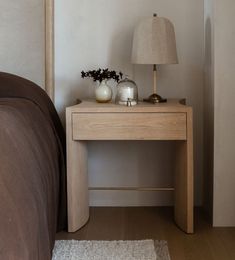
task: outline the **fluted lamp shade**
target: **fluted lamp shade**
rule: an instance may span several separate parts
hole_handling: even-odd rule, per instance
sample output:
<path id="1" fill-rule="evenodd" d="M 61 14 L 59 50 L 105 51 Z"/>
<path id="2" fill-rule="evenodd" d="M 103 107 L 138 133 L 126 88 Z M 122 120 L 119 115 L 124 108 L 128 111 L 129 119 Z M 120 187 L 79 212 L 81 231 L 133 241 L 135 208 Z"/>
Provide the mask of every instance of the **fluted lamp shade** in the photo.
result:
<path id="1" fill-rule="evenodd" d="M 150 64 L 154 65 L 154 70 L 156 74 L 156 65 L 167 64 L 177 64 L 178 60 L 176 47 L 176 43 L 174 27 L 172 23 L 167 19 L 163 17 L 158 17 L 155 13 L 154 16 L 143 20 L 137 25 L 134 32 L 132 54 L 132 64 Z M 154 94 L 156 94 L 156 82 L 154 82 Z M 166 101 L 164 100 L 157 100 L 157 102 L 151 102 L 156 103 Z M 156 81 L 156 78 L 153 79 Z"/>

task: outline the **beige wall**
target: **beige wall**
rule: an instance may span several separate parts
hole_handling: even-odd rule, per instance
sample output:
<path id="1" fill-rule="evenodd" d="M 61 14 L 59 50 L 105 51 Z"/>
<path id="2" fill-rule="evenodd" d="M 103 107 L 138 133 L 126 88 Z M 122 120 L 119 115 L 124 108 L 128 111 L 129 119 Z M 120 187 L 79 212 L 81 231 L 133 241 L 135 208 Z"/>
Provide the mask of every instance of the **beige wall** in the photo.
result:
<path id="1" fill-rule="evenodd" d="M 60 0 L 56 2 L 56 100 L 58 110 L 63 114 L 65 106 L 74 104 L 76 97 L 84 98 L 93 96 L 93 88 L 91 82 L 80 80 L 80 71 L 98 66 L 109 67 L 122 70 L 134 78 L 138 84 L 141 97 L 146 96 L 151 92 L 151 68 L 142 66 L 133 67 L 130 63 L 131 37 L 134 25 L 141 17 L 149 15 L 155 12 L 172 20 L 175 25 L 180 65 L 160 67 L 159 89 L 162 95 L 169 97 L 186 97 L 194 109 L 196 202 L 200 205 L 202 194 L 202 160 L 203 152 L 202 137 L 204 132 L 204 148 L 205 153 L 204 162 L 204 202 L 208 210 L 213 213 L 213 221 L 215 226 L 235 226 L 234 186 L 235 182 L 234 151 L 235 141 L 234 130 L 235 126 L 234 101 L 235 97 L 234 50 L 235 43 L 234 20 L 235 2 L 231 0 L 205 0 L 205 55 L 204 78 L 205 86 L 203 90 L 203 1 L 185 0 L 174 1 L 166 0 L 157 1 L 153 0 L 96 0 L 92 1 L 78 0 L 65 1 Z M 172 161 L 174 157 L 171 144 L 162 142 L 98 142 L 89 144 L 89 169 L 90 185 L 164 185 L 172 183 Z M 17 74 L 30 79 L 43 86 L 44 82 L 44 1 L 34 0 L 14 0 L 8 1 L 0 0 L 0 70 Z M 91 205 L 166 205 L 172 203 L 172 196 L 167 194 L 112 193 L 91 193 Z"/>
<path id="2" fill-rule="evenodd" d="M 203 134 L 204 142 L 204 184 L 203 186 L 204 190 L 203 203 L 205 208 L 211 219 L 213 215 L 213 191 L 214 169 L 214 9 L 213 0 L 205 0 L 204 16 L 205 28 L 205 52 L 204 83 L 204 136 Z"/>
<path id="3" fill-rule="evenodd" d="M 197 204 L 201 204 L 202 186 L 202 162 L 203 152 L 202 143 L 203 119 L 203 0 L 158 0 L 95 0 L 91 1 L 83 0 L 72 0 L 68 1 L 58 0 L 55 5 L 56 85 L 56 105 L 62 116 L 64 115 L 64 108 L 75 103 L 76 98 L 93 97 L 94 88 L 91 81 L 80 79 L 80 71 L 100 67 L 107 67 L 122 71 L 132 77 L 138 83 L 140 97 L 148 96 L 152 90 L 152 68 L 148 66 L 133 66 L 130 62 L 133 29 L 137 22 L 145 16 L 150 16 L 155 12 L 170 19 L 174 23 L 180 64 L 176 65 L 161 67 L 159 74 L 159 92 L 165 97 L 185 97 L 194 109 L 195 173 L 196 200 Z M 167 143 L 143 142 L 92 142 L 89 146 L 89 180 L 91 186 L 114 185 L 165 185 L 172 183 L 172 166 L 171 162 L 174 158 L 171 145 Z M 167 205 L 172 203 L 172 196 L 164 193 L 125 193 L 93 192 L 91 196 L 91 205 Z"/>
<path id="4" fill-rule="evenodd" d="M 234 24 L 235 2 L 234 0 L 224 0 L 222 1 L 216 0 L 215 9 L 215 40 L 214 44 L 215 52 L 215 116 L 215 137 L 214 170 L 214 219 L 213 221 L 215 226 L 235 226 L 235 151 L 235 102 L 234 104 L 235 96 L 235 28 Z"/>
<path id="5" fill-rule="evenodd" d="M 27 78 L 35 82 L 41 86 L 44 86 L 45 73 L 44 72 L 44 30 L 44 0 L 0 0 L 0 71 L 3 71 L 19 75 Z"/>
<path id="6" fill-rule="evenodd" d="M 235 158 L 234 154 L 235 140 L 235 107 L 234 103 L 235 95 L 235 75 L 234 71 L 235 65 L 235 31 L 234 22 L 235 2 L 232 0 L 207 0 L 205 7 L 205 62 L 205 91 L 204 100 L 205 104 L 204 108 L 205 116 L 204 132 L 205 154 L 205 205 L 213 217 L 213 226 L 235 226 Z"/>

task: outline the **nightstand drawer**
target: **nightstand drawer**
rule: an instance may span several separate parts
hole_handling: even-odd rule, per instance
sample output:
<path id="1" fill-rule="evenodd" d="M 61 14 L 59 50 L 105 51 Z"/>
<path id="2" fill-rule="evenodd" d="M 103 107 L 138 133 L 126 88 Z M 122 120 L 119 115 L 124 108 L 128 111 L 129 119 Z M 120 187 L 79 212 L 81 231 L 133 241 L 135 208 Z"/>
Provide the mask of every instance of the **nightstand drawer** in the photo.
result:
<path id="1" fill-rule="evenodd" d="M 186 113 L 72 113 L 72 130 L 73 140 L 186 140 Z"/>

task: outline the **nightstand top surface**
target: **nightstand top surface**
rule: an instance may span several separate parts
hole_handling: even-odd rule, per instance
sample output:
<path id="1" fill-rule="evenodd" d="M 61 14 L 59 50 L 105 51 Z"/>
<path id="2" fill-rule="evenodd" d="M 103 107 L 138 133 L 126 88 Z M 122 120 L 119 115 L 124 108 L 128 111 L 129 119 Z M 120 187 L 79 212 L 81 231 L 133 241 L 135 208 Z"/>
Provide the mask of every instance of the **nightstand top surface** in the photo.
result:
<path id="1" fill-rule="evenodd" d="M 130 107 L 121 105 L 118 105 L 113 102 L 107 103 L 98 103 L 94 100 L 84 100 L 80 103 L 76 105 L 67 108 L 66 110 L 70 112 L 77 113 L 122 113 L 126 112 L 131 113 L 144 113 L 167 112 L 186 112 L 191 109 L 191 107 L 186 105 L 184 105 L 185 100 L 183 99 L 167 99 L 169 100 L 165 103 L 153 104 L 145 102 L 139 102 L 138 105 Z"/>

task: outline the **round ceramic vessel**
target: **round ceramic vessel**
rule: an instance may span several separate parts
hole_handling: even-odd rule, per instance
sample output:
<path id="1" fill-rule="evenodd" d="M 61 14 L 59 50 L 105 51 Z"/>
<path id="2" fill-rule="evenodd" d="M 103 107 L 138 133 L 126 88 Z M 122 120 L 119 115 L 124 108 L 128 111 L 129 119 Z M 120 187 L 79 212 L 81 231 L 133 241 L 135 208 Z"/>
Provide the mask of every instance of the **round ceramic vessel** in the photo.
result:
<path id="1" fill-rule="evenodd" d="M 112 91 L 111 87 L 107 84 L 107 80 L 103 80 L 98 86 L 95 91 L 96 101 L 100 103 L 106 103 L 110 101 L 111 101 L 112 97 Z"/>

